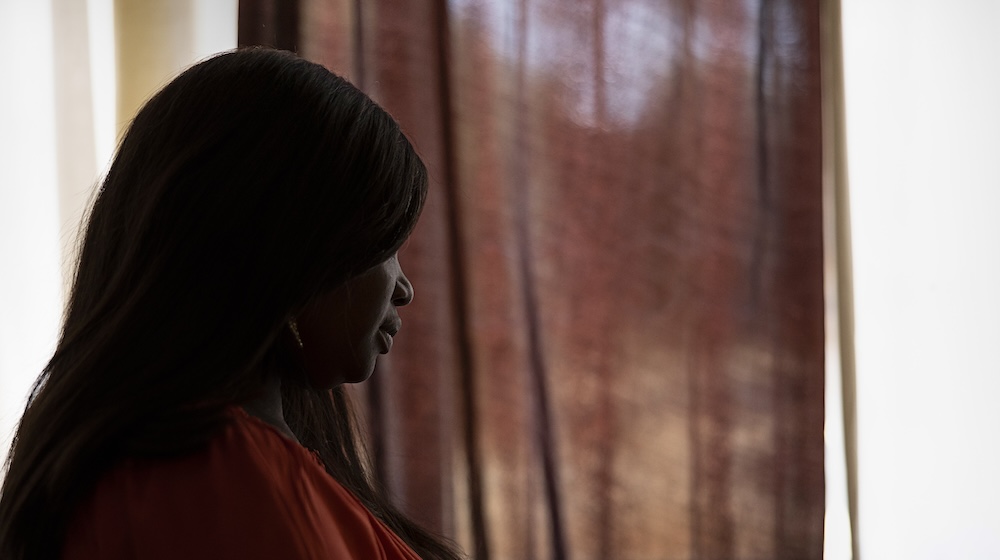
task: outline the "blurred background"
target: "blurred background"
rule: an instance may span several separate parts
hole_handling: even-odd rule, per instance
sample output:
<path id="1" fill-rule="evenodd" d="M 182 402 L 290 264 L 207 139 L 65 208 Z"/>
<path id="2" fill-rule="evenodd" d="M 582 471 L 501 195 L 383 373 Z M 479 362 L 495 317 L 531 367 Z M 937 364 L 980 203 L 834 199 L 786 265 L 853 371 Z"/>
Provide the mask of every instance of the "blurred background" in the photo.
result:
<path id="1" fill-rule="evenodd" d="M 355 391 L 383 479 L 406 510 L 479 558 L 762 559 L 985 559 L 1000 556 L 1000 407 L 994 403 L 1000 390 L 1000 178 L 994 154 L 1000 146 L 999 3 L 989 1 L 817 0 L 418 0 L 0 0 L 0 448 L 6 450 L 29 389 L 55 346 L 82 217 L 120 136 L 141 103 L 183 68 L 210 54 L 242 45 L 269 45 L 296 51 L 351 79 L 397 117 L 429 166 L 433 191 L 420 225 L 401 257 L 418 294 L 403 317 L 409 326 L 377 376 Z"/>

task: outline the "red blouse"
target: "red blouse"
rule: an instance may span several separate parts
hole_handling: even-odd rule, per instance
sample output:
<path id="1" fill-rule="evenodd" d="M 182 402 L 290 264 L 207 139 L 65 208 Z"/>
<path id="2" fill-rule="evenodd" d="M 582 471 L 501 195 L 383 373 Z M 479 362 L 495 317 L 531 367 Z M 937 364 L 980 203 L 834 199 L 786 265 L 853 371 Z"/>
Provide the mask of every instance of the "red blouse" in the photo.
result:
<path id="1" fill-rule="evenodd" d="M 245 413 L 242 409 L 233 409 L 233 421 L 201 453 L 163 461 L 125 460 L 102 478 L 91 497 L 82 503 L 66 535 L 62 560 L 182 559 L 189 560 L 231 558 L 243 560 L 269 559 L 352 559 L 419 560 L 419 556 L 326 472 L 313 453 L 283 436 L 266 423 Z"/>

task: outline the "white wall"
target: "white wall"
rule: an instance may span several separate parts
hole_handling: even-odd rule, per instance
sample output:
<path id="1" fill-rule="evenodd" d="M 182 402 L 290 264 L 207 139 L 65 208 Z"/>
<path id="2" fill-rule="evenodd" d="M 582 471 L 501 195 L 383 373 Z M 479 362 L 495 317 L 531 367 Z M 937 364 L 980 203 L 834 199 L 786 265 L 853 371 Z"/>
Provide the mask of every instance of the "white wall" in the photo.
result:
<path id="1" fill-rule="evenodd" d="M 860 545 L 863 559 L 1000 559 L 1000 361 L 1000 31 L 1000 1 L 985 0 L 842 0 L 847 139 L 853 239 L 856 322 Z"/>
<path id="2" fill-rule="evenodd" d="M 52 8 L 48 1 L 20 2 L 5 0 L 0 3 L 0 73 L 3 79 L 0 89 L 0 448 L 5 452 L 31 382 L 44 365 L 54 347 L 62 304 L 60 268 L 59 207 L 56 162 L 56 137 L 52 17 Z"/>

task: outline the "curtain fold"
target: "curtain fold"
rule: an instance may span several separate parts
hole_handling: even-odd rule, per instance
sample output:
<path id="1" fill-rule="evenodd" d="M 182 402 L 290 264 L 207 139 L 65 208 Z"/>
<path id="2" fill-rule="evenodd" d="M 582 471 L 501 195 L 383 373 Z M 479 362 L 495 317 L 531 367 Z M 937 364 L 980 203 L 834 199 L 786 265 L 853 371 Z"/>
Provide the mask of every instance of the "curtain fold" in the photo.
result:
<path id="1" fill-rule="evenodd" d="M 237 43 L 239 47 L 257 45 L 266 46 L 293 51 L 298 51 L 300 22 L 299 3 L 295 1 L 285 2 L 244 2 L 240 1 L 238 11 L 238 32 Z"/>
<path id="2" fill-rule="evenodd" d="M 364 401 L 381 474 L 406 511 L 431 528 L 454 537 L 476 558 L 771 559 L 821 558 L 823 545 L 823 270 L 819 1 L 765 0 L 742 3 L 714 0 L 479 1 L 299 0 L 299 53 L 349 77 L 397 117 L 427 163 L 433 181 L 427 210 L 400 257 L 417 293 L 393 352 L 359 394 Z"/>

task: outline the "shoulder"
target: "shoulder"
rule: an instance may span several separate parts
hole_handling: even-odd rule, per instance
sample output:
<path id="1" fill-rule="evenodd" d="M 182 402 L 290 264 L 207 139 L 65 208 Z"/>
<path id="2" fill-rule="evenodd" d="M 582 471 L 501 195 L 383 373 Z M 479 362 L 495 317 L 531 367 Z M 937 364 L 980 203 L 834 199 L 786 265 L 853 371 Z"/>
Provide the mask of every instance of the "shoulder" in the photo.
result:
<path id="1" fill-rule="evenodd" d="M 104 475 L 90 498 L 82 504 L 67 535 L 66 558 L 184 558 L 191 560 L 222 557 L 263 558 L 384 558 L 377 532 L 369 513 L 344 489 L 331 478 L 309 452 L 245 413 L 235 411 L 230 422 L 204 451 L 176 458 L 158 461 L 127 459 Z"/>

